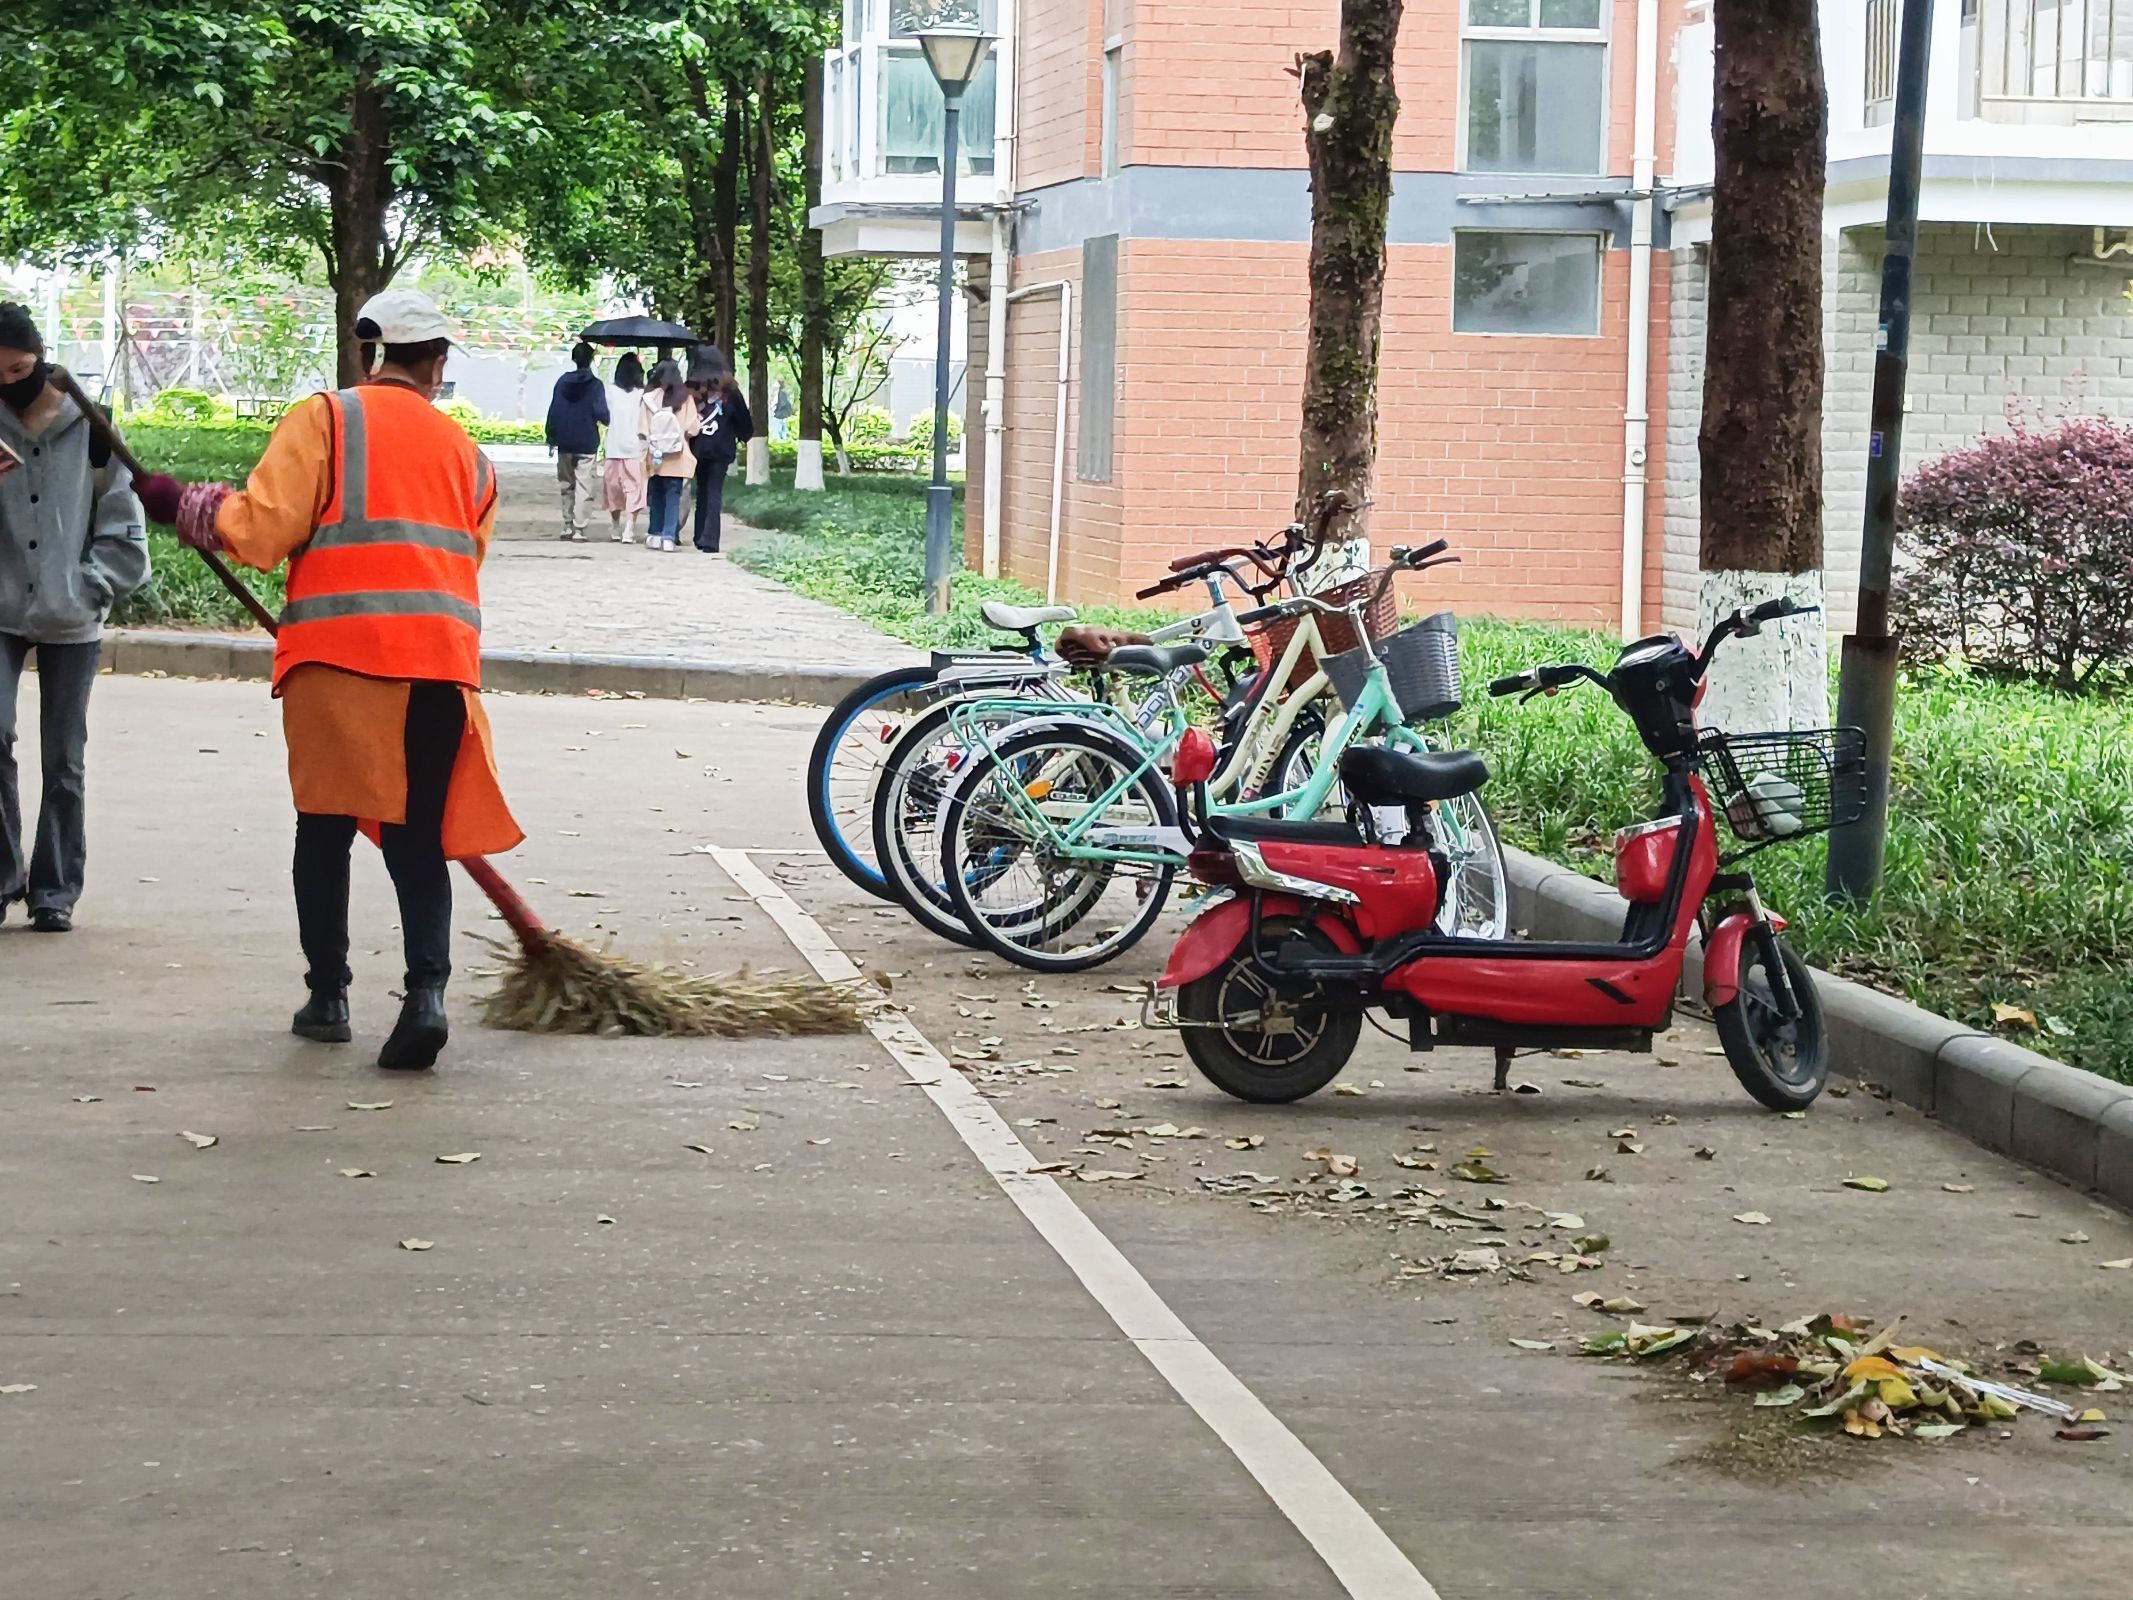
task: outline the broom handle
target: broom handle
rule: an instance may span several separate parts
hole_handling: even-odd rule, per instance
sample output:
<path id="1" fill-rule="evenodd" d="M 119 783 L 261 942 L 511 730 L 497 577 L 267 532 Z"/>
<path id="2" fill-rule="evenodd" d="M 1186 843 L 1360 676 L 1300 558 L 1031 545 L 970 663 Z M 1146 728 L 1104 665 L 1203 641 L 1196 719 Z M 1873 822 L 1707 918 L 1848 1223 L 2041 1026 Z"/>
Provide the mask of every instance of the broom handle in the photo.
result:
<path id="1" fill-rule="evenodd" d="M 509 885 L 485 857 L 462 858 L 460 864 L 489 899 L 523 946 L 532 951 L 546 943 L 551 936 L 524 899 Z M 92 403 L 69 372 L 55 365 L 51 380 L 76 402 L 91 427 L 135 478 L 149 475 L 110 420 Z M 217 554 L 202 550 L 195 551 L 270 636 L 278 634 L 278 620 Z"/>

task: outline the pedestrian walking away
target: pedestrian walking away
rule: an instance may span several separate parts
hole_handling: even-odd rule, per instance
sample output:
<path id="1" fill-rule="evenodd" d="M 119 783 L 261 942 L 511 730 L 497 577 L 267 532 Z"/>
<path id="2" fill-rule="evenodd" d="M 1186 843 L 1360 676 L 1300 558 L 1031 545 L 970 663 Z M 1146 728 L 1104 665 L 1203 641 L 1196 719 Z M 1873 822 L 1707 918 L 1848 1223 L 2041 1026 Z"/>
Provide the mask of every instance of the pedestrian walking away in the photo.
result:
<path id="1" fill-rule="evenodd" d="M 486 717 L 480 707 L 480 571 L 498 506 L 494 469 L 472 440 L 435 405 L 452 340 L 442 313 L 421 293 L 389 289 L 365 304 L 356 326 L 368 378 L 357 388 L 313 396 L 284 414 L 244 492 L 219 483 L 180 487 L 167 478 L 144 480 L 143 497 L 156 520 L 175 522 L 181 542 L 265 571 L 288 561 L 287 601 L 276 644 L 272 690 L 281 700 L 297 820 L 293 880 L 310 997 L 291 1024 L 298 1036 L 334 1044 L 351 1038 L 348 901 L 351 842 L 359 828 L 380 842 L 400 905 L 406 963 L 404 1005 L 377 1063 L 388 1070 L 431 1067 L 449 1037 L 443 996 L 450 973 L 451 889 L 447 861 L 506 852 L 523 838 L 501 794 Z"/>
<path id="2" fill-rule="evenodd" d="M 753 437 L 754 425 L 746 401 L 730 370 L 714 349 L 708 353 L 717 358 L 717 370 L 700 381 L 704 426 L 692 443 L 695 460 L 695 499 L 693 537 L 697 550 L 717 554 L 721 546 L 723 485 L 741 447 Z"/>
<path id="3" fill-rule="evenodd" d="M 0 302 L 0 923 L 13 903 L 26 900 L 32 928 L 42 932 L 68 932 L 86 874 L 85 780 L 89 698 L 98 668 L 102 630 L 113 603 L 147 581 L 149 564 L 143 509 L 124 465 L 113 460 L 75 401 L 52 384 L 43 339 L 25 307 Z M 17 744 L 17 709 L 22 677 L 33 652 L 37 663 L 41 785 L 33 847 L 24 855 Z"/>
<path id="4" fill-rule="evenodd" d="M 574 368 L 556 381 L 546 421 L 546 441 L 556 457 L 560 491 L 564 542 L 584 542 L 600 495 L 601 452 L 600 427 L 610 424 L 609 392 L 592 370 L 593 346 L 580 340 L 570 353 Z"/>
<path id="5" fill-rule="evenodd" d="M 697 408 L 676 362 L 664 359 L 650 373 L 641 412 L 642 428 L 646 441 L 649 524 L 647 547 L 670 552 L 678 549 L 680 501 L 683 487 L 691 472 L 694 459 L 689 444 L 701 428 Z"/>
<path id="6" fill-rule="evenodd" d="M 645 385 L 643 364 L 635 352 L 625 352 L 616 362 L 613 382 L 606 391 L 609 419 L 604 440 L 604 503 L 610 517 L 612 539 L 625 544 L 634 541 L 638 519 L 645 514 L 647 506 L 646 472 L 641 395 Z"/>

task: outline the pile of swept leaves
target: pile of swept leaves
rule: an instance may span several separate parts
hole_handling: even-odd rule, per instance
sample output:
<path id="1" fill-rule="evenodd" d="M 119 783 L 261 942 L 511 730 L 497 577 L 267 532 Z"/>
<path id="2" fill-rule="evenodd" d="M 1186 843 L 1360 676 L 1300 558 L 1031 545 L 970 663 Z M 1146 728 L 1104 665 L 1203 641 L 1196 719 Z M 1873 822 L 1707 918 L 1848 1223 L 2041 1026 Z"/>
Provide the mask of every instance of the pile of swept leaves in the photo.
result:
<path id="1" fill-rule="evenodd" d="M 2026 1410 L 2054 1418 L 2058 1439 L 2084 1442 L 2108 1437 L 2103 1411 L 1980 1374 L 1972 1365 L 1922 1346 L 1897 1344 L 1902 1318 L 1868 1337 L 1868 1325 L 1841 1314 L 1825 1314 L 1772 1328 L 1750 1323 L 1679 1327 L 1636 1323 L 1583 1340 L 1581 1354 L 1644 1361 L 1672 1354 L 1690 1361 L 1695 1382 L 1721 1381 L 1730 1390 L 1753 1393 L 1756 1407 L 1791 1412 L 1799 1421 L 1867 1440 L 1889 1436 L 1936 1440 L 2015 1420 Z M 2000 1365 L 2010 1375 L 2051 1387 L 2091 1393 L 2116 1392 L 2133 1378 L 2093 1358 L 2055 1359 L 2025 1340 Z"/>

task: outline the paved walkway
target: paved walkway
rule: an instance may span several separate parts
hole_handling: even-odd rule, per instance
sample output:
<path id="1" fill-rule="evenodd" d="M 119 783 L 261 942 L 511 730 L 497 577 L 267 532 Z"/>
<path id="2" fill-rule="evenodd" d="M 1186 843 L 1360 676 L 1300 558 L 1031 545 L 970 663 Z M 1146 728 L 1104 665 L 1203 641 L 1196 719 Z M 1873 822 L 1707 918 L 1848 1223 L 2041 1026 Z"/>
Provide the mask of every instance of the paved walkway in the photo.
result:
<path id="1" fill-rule="evenodd" d="M 1605 1320 L 1571 1303 L 1587 1283 L 1669 1318 L 1909 1313 L 1908 1337 L 1998 1366 L 2027 1338 L 2069 1355 L 2125 1349 L 2127 1276 L 2096 1264 L 2133 1255 L 2133 1222 L 1855 1089 L 1792 1123 L 1753 1109 L 1693 1025 L 1652 1057 L 1533 1057 L 1540 1097 L 1494 1097 L 1480 1052 L 1422 1055 L 1368 1033 L 1342 1095 L 1284 1108 L 1239 1106 L 1202 1086 L 1171 1039 L 1129 1027 L 1131 984 L 1161 963 L 1162 934 L 1100 974 L 1042 981 L 933 941 L 811 860 L 797 775 L 816 717 L 790 708 L 499 696 L 491 702 L 508 790 L 532 837 L 503 866 L 549 918 L 641 957 L 797 966 L 794 947 L 706 847 L 741 846 L 862 967 L 891 974 L 909 1025 L 969 1069 L 954 1095 L 919 1090 L 877 1040 L 723 1044 L 524 1038 L 474 1026 L 463 972 L 453 1047 L 435 1078 L 385 1080 L 367 1061 L 392 1013 L 393 913 L 378 863 L 355 863 L 357 1047 L 307 1047 L 282 1033 L 297 984 L 277 710 L 258 685 L 113 678 L 99 685 L 91 755 L 92 887 L 69 939 L 0 928 L 0 1472 L 10 1593 L 46 1600 L 785 1597 L 795 1600 L 1483 1600 L 1703 1600 L 1747 1573 L 1783 1595 L 2119 1600 L 2133 1555 L 2130 1435 L 2060 1444 L 2037 1416 L 1942 1444 L 1798 1439 L 1716 1385 L 1566 1354 Z M 1378 1204 L 1412 1183 L 1579 1215 L 1613 1240 L 1597 1272 L 1445 1281 L 1401 1271 L 1466 1243 Z M 1336 1580 L 1367 1539 L 1315 1549 L 1303 1531 L 1360 1516 L 1429 1582 Z M 1511 1182 L 1483 1191 L 1411 1166 L 1481 1146 Z M 1367 1196 L 1309 1181 L 1315 1149 L 1352 1155 Z M 1221 1192 L 1246 1170 L 1276 1175 L 1301 1204 Z M 1117 1176 L 1097 1184 L 1028 1176 L 1021 1160 Z M 982 1144 L 998 1182 L 964 1138 L 986 1104 L 1003 1119 Z M 1558 1245 L 1531 1210 L 1503 1231 Z M 463 889 L 462 931 L 497 928 Z M 1841 1186 L 1859 1171 L 1890 1180 L 1880 1195 Z"/>
<path id="2" fill-rule="evenodd" d="M 844 613 L 745 571 L 723 556 L 706 556 L 687 547 L 671 555 L 605 542 L 606 517 L 599 516 L 594 543 L 566 545 L 559 540 L 560 508 L 553 466 L 506 463 L 498 469 L 503 501 L 496 538 L 483 574 L 484 644 L 490 649 L 569 654 L 648 656 L 767 665 L 875 669 L 923 659 L 920 653 Z M 730 544 L 751 534 L 728 518 L 726 539 Z"/>

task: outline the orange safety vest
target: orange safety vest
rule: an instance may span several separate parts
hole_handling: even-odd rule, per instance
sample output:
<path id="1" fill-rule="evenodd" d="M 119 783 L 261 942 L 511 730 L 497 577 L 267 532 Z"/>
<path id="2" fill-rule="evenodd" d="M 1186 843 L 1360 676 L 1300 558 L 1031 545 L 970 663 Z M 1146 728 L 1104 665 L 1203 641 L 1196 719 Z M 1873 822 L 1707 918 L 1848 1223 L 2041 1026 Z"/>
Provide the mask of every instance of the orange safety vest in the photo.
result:
<path id="1" fill-rule="evenodd" d="M 480 609 L 476 531 L 496 495 L 493 468 L 463 429 L 416 391 L 398 384 L 373 384 L 328 395 L 333 422 L 334 471 L 331 497 L 311 538 L 290 559 L 274 665 L 275 686 L 296 666 L 317 663 L 380 679 L 450 682 L 477 689 L 480 683 Z"/>

